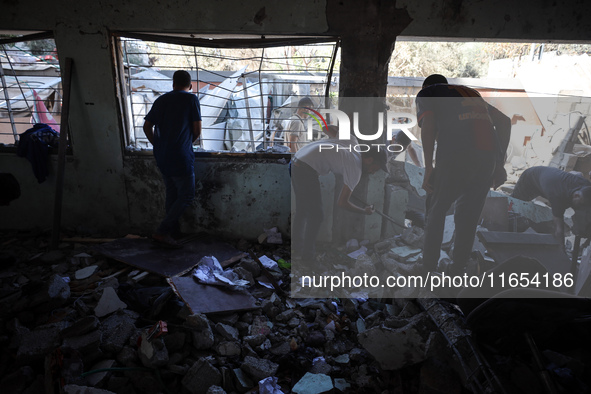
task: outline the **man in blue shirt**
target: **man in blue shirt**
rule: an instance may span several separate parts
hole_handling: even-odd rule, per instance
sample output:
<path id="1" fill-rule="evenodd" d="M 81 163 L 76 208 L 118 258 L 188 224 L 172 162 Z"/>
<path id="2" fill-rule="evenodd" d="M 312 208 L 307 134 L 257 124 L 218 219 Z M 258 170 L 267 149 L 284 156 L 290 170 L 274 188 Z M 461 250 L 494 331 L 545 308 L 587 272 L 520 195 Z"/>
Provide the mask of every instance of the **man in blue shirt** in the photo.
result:
<path id="1" fill-rule="evenodd" d="M 147 138 L 152 143 L 154 156 L 158 167 L 162 175 L 166 189 L 165 217 L 151 238 L 162 247 L 177 248 L 182 246 L 172 238 L 179 230 L 179 219 L 186 208 L 192 203 L 195 193 L 194 159 L 193 144 L 201 134 L 201 118 L 199 101 L 196 95 L 191 93 L 192 87 L 190 73 L 180 70 L 173 74 L 173 90 L 157 98 L 150 111 L 146 116 L 143 128 Z"/>

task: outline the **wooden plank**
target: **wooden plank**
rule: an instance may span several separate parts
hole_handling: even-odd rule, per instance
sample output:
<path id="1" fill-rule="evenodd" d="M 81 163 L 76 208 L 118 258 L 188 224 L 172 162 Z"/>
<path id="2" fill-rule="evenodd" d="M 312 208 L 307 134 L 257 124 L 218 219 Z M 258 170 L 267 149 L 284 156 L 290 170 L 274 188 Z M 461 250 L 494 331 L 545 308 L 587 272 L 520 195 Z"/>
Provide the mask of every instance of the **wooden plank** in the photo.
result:
<path id="1" fill-rule="evenodd" d="M 137 268 L 143 271 L 147 271 L 167 277 L 184 275 L 197 265 L 201 258 L 205 256 L 215 256 L 224 268 L 234 263 L 245 255 L 230 245 L 210 237 L 193 240 L 184 244 L 182 249 L 164 249 L 155 247 L 151 240 L 146 238 L 124 238 L 94 247 L 100 253 L 106 256 Z"/>
<path id="2" fill-rule="evenodd" d="M 256 299 L 246 292 L 233 291 L 219 286 L 206 285 L 196 282 L 192 277 L 180 277 L 168 278 L 167 281 L 177 295 L 188 307 L 192 313 L 202 313 L 206 314 L 215 313 L 231 313 L 239 311 L 251 310 L 259 308 L 256 304 Z"/>

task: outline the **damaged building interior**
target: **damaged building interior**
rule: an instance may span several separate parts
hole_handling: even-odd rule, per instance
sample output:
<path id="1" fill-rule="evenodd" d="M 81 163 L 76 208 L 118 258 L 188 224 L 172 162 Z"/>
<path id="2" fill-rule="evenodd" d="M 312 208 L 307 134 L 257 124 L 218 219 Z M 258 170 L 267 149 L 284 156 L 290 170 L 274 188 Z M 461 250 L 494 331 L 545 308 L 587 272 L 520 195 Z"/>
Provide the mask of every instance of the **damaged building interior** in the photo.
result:
<path id="1" fill-rule="evenodd" d="M 525 2 L 481 0 L 398 0 L 208 1 L 104 0 L 100 2 L 4 0 L 0 12 L 0 78 L 0 391 L 7 393 L 191 393 L 585 393 L 591 391 L 591 226 L 591 213 L 568 204 L 561 210 L 554 195 L 527 201 L 514 191 L 531 169 L 545 167 L 591 187 L 591 137 L 586 118 L 591 112 L 591 49 L 567 63 L 543 45 L 587 45 L 591 40 L 591 3 L 580 0 Z M 511 57 L 491 65 L 486 78 L 448 77 L 449 85 L 469 87 L 512 122 L 501 161 L 507 177 L 484 198 L 467 267 L 440 287 L 452 266 L 461 209 L 447 211 L 437 269 L 419 283 L 428 218 L 429 196 L 424 188 L 426 123 L 417 113 L 426 75 L 403 76 L 389 65 L 400 42 L 523 43 L 531 46 L 528 63 L 517 71 Z M 300 160 L 290 133 L 295 117 L 308 132 L 309 146 L 320 143 L 341 114 L 360 110 L 381 110 L 415 139 L 403 155 L 384 154 L 380 170 L 364 173 L 352 187 L 342 177 L 320 173 L 317 184 L 321 198 L 317 251 L 311 267 L 295 254 L 313 251 L 294 248 L 292 233 L 296 196 L 291 186 Z M 153 154 L 149 113 L 156 100 L 173 88 L 173 75 L 179 68 L 187 71 L 200 104 L 200 137 L 194 143 L 194 201 L 183 213 L 178 240 L 164 245 L 153 234 L 167 211 L 166 187 Z M 365 215 L 344 210 L 340 190 L 349 190 L 351 203 L 366 209 Z M 383 130 L 378 118 L 361 119 L 361 128 Z M 384 133 L 367 141 L 386 144 L 392 137 Z M 304 107 L 301 98 L 310 98 L 312 108 Z M 455 157 L 460 169 L 465 157 Z"/>

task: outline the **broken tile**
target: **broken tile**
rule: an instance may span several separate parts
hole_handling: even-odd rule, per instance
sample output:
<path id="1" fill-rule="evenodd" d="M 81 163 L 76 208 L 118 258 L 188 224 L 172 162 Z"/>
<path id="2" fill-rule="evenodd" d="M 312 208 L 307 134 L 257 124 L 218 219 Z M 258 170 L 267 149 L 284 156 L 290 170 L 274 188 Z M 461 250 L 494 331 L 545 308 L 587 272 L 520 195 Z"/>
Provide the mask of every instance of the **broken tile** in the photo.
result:
<path id="1" fill-rule="evenodd" d="M 108 315 L 120 309 L 124 309 L 128 306 L 120 300 L 115 291 L 112 287 L 108 287 L 103 290 L 103 293 L 97 305 L 94 310 L 97 317 L 103 317 Z"/>
<path id="2" fill-rule="evenodd" d="M 97 265 L 93 265 L 86 267 L 76 271 L 75 274 L 75 279 L 78 280 L 82 280 L 88 278 L 94 274 L 97 271 L 98 267 Z"/>
<path id="3" fill-rule="evenodd" d="M 334 379 L 334 387 L 338 390 L 342 392 L 347 392 L 348 390 L 351 386 L 345 379 L 341 378 L 338 378 Z"/>
<path id="4" fill-rule="evenodd" d="M 401 246 L 390 249 L 390 251 L 393 255 L 393 257 L 402 260 L 400 261 L 404 261 L 409 258 L 417 255 L 421 253 L 421 249 L 416 248 L 412 248 L 408 246 Z"/>
<path id="5" fill-rule="evenodd" d="M 317 394 L 326 393 L 332 390 L 334 386 L 330 377 L 326 375 L 322 374 L 313 374 L 308 371 L 296 384 L 292 389 L 292 393 L 303 394 Z"/>

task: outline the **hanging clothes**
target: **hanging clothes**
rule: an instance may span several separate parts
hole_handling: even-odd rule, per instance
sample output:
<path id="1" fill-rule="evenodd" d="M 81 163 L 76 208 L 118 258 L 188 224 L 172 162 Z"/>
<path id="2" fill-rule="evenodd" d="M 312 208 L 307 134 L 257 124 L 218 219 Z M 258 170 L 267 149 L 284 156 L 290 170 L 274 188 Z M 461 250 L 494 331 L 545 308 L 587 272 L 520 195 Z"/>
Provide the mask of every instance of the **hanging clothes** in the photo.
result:
<path id="1" fill-rule="evenodd" d="M 21 133 L 17 149 L 17 155 L 21 157 L 26 157 L 32 164 L 34 174 L 40 184 L 45 181 L 49 172 L 48 159 L 49 147 L 58 147 L 59 138 L 59 134 L 48 125 L 43 123 L 38 123 L 23 133 Z"/>

